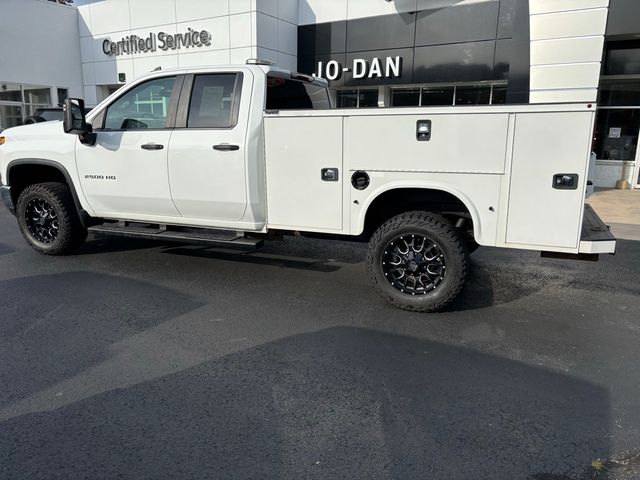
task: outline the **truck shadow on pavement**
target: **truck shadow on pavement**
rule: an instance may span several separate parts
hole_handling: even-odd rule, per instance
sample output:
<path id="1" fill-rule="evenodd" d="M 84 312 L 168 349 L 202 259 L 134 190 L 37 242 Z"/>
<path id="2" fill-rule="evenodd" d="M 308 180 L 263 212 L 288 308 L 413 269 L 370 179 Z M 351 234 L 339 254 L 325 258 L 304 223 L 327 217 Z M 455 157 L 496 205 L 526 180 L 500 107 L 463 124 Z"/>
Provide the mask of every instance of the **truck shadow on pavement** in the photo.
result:
<path id="1" fill-rule="evenodd" d="M 255 251 L 232 251 L 207 247 L 180 246 L 163 250 L 163 253 L 187 256 L 206 259 L 236 261 L 244 263 L 323 272 L 334 272 L 340 270 L 342 264 L 357 264 L 363 262 L 366 254 L 366 244 L 355 242 L 351 242 L 302 237 L 287 237 L 283 240 L 267 241 L 264 247 Z"/>
<path id="2" fill-rule="evenodd" d="M 321 272 L 335 272 L 341 268 L 338 264 L 328 262 L 324 260 L 309 258 L 300 258 L 276 256 L 266 256 L 261 252 L 235 252 L 225 251 L 218 249 L 212 249 L 208 247 L 183 247 L 167 248 L 161 252 L 174 255 L 213 260 L 222 260 L 255 265 L 261 265 Z"/>
<path id="3" fill-rule="evenodd" d="M 515 278 L 514 272 L 518 269 L 512 266 L 491 264 L 476 260 L 472 257 L 470 261 L 470 267 L 467 280 L 460 295 L 447 307 L 442 311 L 449 312 L 460 312 L 479 309 L 513 302 L 534 294 L 547 285 L 548 281 L 532 269 L 525 278 Z"/>
<path id="4" fill-rule="evenodd" d="M 76 253 L 78 256 L 105 253 L 124 252 L 162 247 L 164 244 L 155 240 L 150 240 L 120 237 L 90 236 L 87 240 Z"/>
<path id="5" fill-rule="evenodd" d="M 609 456 L 610 401 L 607 391 L 600 386 L 545 369 L 459 347 L 360 328 L 339 327 L 297 335 L 213 359 L 164 377 L 92 396 L 53 410 L 19 416 L 0 422 L 0 479 L 44 478 L 51 474 L 64 479 L 87 478 L 243 478 L 484 479 L 592 479 L 591 461 Z M 70 353 L 49 359 L 51 349 L 33 360 L 34 372 L 41 368 L 57 369 L 70 360 L 85 369 L 95 359 Z M 165 318 L 193 305 L 170 294 L 158 310 L 170 309 Z M 68 341 L 54 347 L 66 351 Z M 170 306 L 177 300 L 181 307 Z"/>
<path id="6" fill-rule="evenodd" d="M 210 260 L 215 261 L 220 260 L 260 266 L 269 266 L 329 273 L 339 271 L 344 264 L 362 264 L 362 277 L 366 281 L 366 273 L 363 261 L 366 250 L 358 244 L 346 251 L 334 251 L 327 249 L 309 249 L 309 251 L 296 251 L 297 257 L 284 256 L 284 249 L 272 249 L 268 251 L 246 252 L 232 252 L 202 247 L 191 247 L 185 246 L 163 249 L 162 253 Z M 528 275 L 515 278 L 513 272 L 517 269 L 506 265 L 498 265 L 476 260 L 472 257 L 467 282 L 464 289 L 455 301 L 443 311 L 448 312 L 459 312 L 479 309 L 512 302 L 535 293 L 546 286 L 547 280 L 532 269 Z M 328 259 L 327 253 L 332 255 Z"/>

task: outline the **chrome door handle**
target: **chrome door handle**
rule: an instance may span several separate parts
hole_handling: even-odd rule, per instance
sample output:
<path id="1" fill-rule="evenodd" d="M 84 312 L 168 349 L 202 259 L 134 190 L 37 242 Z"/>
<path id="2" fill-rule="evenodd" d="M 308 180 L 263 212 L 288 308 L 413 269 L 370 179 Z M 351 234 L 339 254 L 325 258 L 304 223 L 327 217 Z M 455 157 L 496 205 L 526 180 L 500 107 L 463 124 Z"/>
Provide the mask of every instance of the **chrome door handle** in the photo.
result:
<path id="1" fill-rule="evenodd" d="M 235 151 L 239 150 L 240 147 L 238 145 L 224 144 L 213 145 L 213 149 L 219 151 Z"/>
<path id="2" fill-rule="evenodd" d="M 163 145 L 154 143 L 149 143 L 141 145 L 141 148 L 145 150 L 161 150 L 165 147 Z"/>

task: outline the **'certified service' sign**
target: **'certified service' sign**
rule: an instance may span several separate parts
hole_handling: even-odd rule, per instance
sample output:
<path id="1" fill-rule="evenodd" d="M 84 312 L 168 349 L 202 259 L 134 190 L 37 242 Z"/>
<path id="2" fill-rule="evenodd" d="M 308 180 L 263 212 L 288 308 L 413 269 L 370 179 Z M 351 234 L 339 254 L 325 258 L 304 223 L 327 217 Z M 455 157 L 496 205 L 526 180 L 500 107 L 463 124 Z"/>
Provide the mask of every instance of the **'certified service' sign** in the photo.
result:
<path id="1" fill-rule="evenodd" d="M 195 48 L 211 45 L 212 36 L 208 31 L 204 30 L 199 31 L 189 28 L 186 33 L 170 34 L 164 32 L 152 33 L 145 37 L 139 37 L 135 35 L 126 36 L 119 41 L 114 42 L 109 39 L 104 40 L 102 46 L 103 52 L 107 55 L 117 55 L 153 52 L 160 50 L 164 51 L 171 50 L 178 50 L 184 48 Z"/>

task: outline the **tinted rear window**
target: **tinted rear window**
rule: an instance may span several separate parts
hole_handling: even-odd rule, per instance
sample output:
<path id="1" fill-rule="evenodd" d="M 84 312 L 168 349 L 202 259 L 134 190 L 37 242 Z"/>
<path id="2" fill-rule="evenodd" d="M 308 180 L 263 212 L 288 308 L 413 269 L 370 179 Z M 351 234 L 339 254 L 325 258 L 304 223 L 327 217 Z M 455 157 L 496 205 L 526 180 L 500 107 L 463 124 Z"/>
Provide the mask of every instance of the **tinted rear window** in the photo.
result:
<path id="1" fill-rule="evenodd" d="M 194 128 L 229 128 L 234 126 L 237 122 L 237 108 L 233 109 L 238 106 L 240 92 L 239 91 L 238 74 L 232 73 L 228 74 L 219 74 L 199 75 L 195 77 L 190 104 L 187 127 Z"/>
<path id="2" fill-rule="evenodd" d="M 284 110 L 315 109 L 317 110 L 330 108 L 329 97 L 326 89 L 311 83 L 270 76 L 267 77 L 267 93 L 266 106 L 267 110 Z"/>

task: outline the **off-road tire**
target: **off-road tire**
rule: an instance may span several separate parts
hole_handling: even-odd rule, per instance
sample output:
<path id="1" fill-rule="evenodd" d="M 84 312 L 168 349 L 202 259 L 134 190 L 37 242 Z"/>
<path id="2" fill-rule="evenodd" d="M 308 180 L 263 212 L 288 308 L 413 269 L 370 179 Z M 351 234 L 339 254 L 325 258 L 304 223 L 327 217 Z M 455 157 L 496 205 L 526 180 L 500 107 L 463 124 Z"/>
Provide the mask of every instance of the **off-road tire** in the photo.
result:
<path id="1" fill-rule="evenodd" d="M 453 224 L 440 215 L 421 211 L 413 211 L 401 214 L 392 218 L 379 227 L 370 240 L 366 260 L 367 273 L 374 287 L 381 297 L 398 308 L 416 312 L 434 312 L 442 309 L 457 297 L 463 286 L 466 279 L 468 268 L 468 251 L 464 240 Z M 402 236 L 408 237 L 412 235 L 422 236 L 432 240 L 442 254 L 446 268 L 437 287 L 427 293 L 420 295 L 414 295 L 402 292 L 389 281 L 383 266 L 383 258 L 386 248 L 396 239 Z"/>
<path id="2" fill-rule="evenodd" d="M 82 225 L 70 190 L 67 185 L 57 182 L 48 182 L 28 186 L 21 193 L 17 202 L 16 214 L 20 230 L 25 240 L 33 249 L 42 254 L 49 255 L 66 255 L 72 253 L 83 243 L 87 236 L 87 231 Z M 26 211 L 30 201 L 41 199 L 45 201 L 54 209 L 57 216 L 58 233 L 54 240 L 49 243 L 44 243 L 36 238 L 27 225 Z"/>

